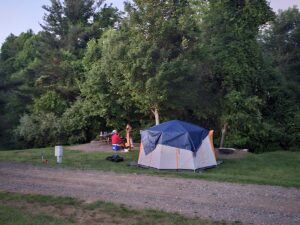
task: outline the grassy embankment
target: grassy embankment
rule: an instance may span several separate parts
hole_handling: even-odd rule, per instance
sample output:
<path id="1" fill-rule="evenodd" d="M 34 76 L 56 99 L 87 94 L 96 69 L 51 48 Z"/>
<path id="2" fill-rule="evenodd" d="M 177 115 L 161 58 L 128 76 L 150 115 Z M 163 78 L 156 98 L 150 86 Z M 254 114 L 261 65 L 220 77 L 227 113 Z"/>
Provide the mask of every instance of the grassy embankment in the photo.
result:
<path id="1" fill-rule="evenodd" d="M 129 167 L 128 162 L 133 161 L 137 161 L 138 157 L 138 151 L 134 151 L 127 153 L 118 153 L 126 160 L 123 162 L 115 163 L 105 160 L 106 157 L 112 155 L 112 153 L 94 152 L 89 153 L 77 151 L 65 150 L 62 164 L 56 164 L 56 159 L 54 155 L 54 148 L 46 148 L 42 149 L 35 149 L 4 151 L 0 151 L 0 161 L 9 161 L 30 163 L 35 165 L 55 167 L 64 167 L 108 171 L 154 175 L 199 179 L 205 179 L 209 180 L 259 184 L 274 185 L 290 187 L 300 187 L 300 152 L 287 152 L 279 151 L 260 154 L 249 154 L 245 157 L 241 159 L 232 159 L 224 160 L 224 163 L 220 165 L 216 168 L 210 169 L 200 173 L 196 173 L 188 171 L 161 171 L 153 169 L 147 169 L 135 167 Z M 41 161 L 41 155 L 43 151 L 44 158 L 48 159 L 49 163 L 44 165 Z"/>
<path id="2" fill-rule="evenodd" d="M 180 225 L 184 224 L 189 225 L 211 225 L 242 224 L 238 222 L 231 223 L 222 221 L 220 222 L 195 218 L 188 218 L 175 213 L 167 213 L 156 210 L 138 210 L 119 205 L 97 201 L 93 203 L 88 203 L 72 198 L 35 195 L 20 194 L 4 192 L 0 192 L 0 224 L 5 225 L 53 225 L 58 224 L 62 225 L 73 224 L 130 224 L 134 225 L 141 224 L 147 225 L 154 224 L 172 225 L 176 224 Z"/>

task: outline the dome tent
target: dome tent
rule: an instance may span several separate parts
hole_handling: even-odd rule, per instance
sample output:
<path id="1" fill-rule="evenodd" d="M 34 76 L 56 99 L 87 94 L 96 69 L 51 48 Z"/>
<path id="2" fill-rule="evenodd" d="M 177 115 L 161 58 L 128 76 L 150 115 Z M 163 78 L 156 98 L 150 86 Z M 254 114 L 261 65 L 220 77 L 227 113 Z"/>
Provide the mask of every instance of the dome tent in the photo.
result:
<path id="1" fill-rule="evenodd" d="M 138 164 L 141 166 L 151 167 L 159 169 L 185 169 L 196 170 L 202 168 L 212 167 L 217 165 L 213 145 L 212 138 L 213 132 L 193 124 L 177 120 L 173 120 L 157 125 L 145 130 L 141 131 L 141 145 L 139 155 Z"/>

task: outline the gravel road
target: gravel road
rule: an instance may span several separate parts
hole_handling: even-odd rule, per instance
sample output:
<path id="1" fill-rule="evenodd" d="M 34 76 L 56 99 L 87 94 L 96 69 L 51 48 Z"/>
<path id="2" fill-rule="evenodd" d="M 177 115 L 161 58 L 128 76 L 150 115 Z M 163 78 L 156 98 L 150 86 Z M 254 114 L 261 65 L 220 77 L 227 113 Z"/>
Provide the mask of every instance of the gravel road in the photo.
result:
<path id="1" fill-rule="evenodd" d="M 238 221 L 247 224 L 283 224 L 287 225 L 300 224 L 300 189 L 270 186 L 248 185 L 188 179 L 168 178 L 131 174 L 118 174 L 110 172 L 86 171 L 56 168 L 38 167 L 30 165 L 13 163 L 0 162 L 0 190 L 25 193 L 47 194 L 48 195 L 76 197 L 90 202 L 100 200 L 122 203 L 138 208 L 149 208 L 158 209 L 170 212 L 176 212 L 188 216 L 206 218 L 215 220 Z"/>

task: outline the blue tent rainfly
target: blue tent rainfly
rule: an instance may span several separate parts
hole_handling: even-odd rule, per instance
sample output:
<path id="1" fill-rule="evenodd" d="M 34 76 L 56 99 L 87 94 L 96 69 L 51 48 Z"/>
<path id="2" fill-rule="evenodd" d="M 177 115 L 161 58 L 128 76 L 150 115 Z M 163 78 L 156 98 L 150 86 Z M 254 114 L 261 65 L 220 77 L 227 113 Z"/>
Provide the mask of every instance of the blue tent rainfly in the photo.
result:
<path id="1" fill-rule="evenodd" d="M 144 150 L 146 155 L 150 153 L 155 149 L 158 144 L 189 150 L 196 153 L 200 146 L 201 146 L 202 142 L 207 136 L 209 132 L 208 130 L 199 126 L 189 123 L 177 120 L 173 120 L 157 125 L 145 130 L 141 131 L 141 139 Z"/>

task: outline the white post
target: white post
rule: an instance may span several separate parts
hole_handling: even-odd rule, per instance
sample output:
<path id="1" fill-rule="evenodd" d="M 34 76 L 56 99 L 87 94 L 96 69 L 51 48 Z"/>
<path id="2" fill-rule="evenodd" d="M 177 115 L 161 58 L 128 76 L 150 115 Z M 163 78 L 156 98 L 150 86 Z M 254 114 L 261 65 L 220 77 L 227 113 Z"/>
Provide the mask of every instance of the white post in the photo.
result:
<path id="1" fill-rule="evenodd" d="M 57 158 L 57 163 L 62 163 L 63 151 L 63 147 L 61 146 L 55 146 L 55 155 Z"/>

